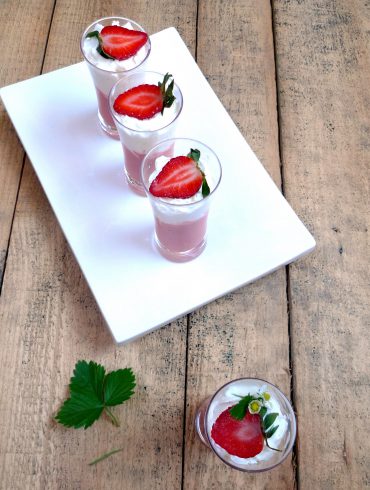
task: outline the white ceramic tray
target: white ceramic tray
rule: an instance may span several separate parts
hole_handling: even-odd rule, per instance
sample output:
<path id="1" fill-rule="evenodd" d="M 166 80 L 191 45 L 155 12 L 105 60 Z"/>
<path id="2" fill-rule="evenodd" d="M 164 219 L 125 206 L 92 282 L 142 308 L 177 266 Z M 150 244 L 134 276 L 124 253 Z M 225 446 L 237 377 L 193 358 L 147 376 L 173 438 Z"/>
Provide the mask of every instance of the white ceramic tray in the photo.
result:
<path id="1" fill-rule="evenodd" d="M 163 72 L 171 72 L 183 91 L 184 107 L 179 123 L 177 135 L 197 138 L 212 147 L 219 156 L 223 167 L 223 178 L 210 213 L 208 231 L 208 244 L 203 254 L 191 262 L 176 264 L 163 259 L 152 245 L 153 215 L 146 199 L 133 194 L 125 183 L 122 164 L 123 158 L 121 144 L 103 134 L 97 125 L 95 92 L 86 67 L 81 63 L 3 88 L 1 92 L 2 99 L 60 224 L 116 342 L 127 341 L 168 323 L 177 318 L 298 258 L 314 248 L 315 241 L 288 204 L 238 130 L 202 74 L 178 33 L 173 27 L 152 35 L 152 51 L 145 68 Z"/>

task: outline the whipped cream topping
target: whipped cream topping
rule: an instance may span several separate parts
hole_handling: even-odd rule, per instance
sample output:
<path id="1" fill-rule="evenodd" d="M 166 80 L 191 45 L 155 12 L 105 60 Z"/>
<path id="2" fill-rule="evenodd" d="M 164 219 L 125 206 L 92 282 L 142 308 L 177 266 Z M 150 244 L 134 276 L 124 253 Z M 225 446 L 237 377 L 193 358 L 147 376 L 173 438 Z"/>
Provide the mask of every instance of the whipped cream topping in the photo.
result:
<path id="1" fill-rule="evenodd" d="M 176 98 L 171 107 L 167 107 L 163 110 L 163 114 L 159 113 L 149 119 L 145 119 L 141 120 L 130 116 L 122 115 L 116 113 L 116 117 L 122 125 L 123 125 L 128 129 L 139 132 L 145 132 L 156 131 L 160 129 L 164 128 L 170 124 L 176 117 L 180 109 L 180 102 Z"/>
<path id="2" fill-rule="evenodd" d="M 85 37 L 83 44 L 83 52 L 88 61 L 98 68 L 112 72 L 119 72 L 131 70 L 140 64 L 145 59 L 147 52 L 147 47 L 145 46 L 141 47 L 139 51 L 132 57 L 124 60 L 107 59 L 100 55 L 97 49 L 99 43 L 96 37 L 89 38 Z M 100 32 L 105 27 L 101 24 L 97 23 L 92 30 Z M 133 30 L 134 28 L 131 23 L 127 22 L 122 27 Z M 111 25 L 120 25 L 120 21 L 113 21 Z"/>
<path id="3" fill-rule="evenodd" d="M 116 125 L 121 137 L 122 142 L 130 151 L 144 155 L 153 147 L 163 140 L 173 137 L 176 127 L 176 119 L 181 109 L 181 102 L 176 98 L 171 107 L 164 109 L 163 114 L 159 113 L 149 119 L 144 120 L 140 120 L 132 117 L 116 114 L 115 115 L 117 121 Z"/>

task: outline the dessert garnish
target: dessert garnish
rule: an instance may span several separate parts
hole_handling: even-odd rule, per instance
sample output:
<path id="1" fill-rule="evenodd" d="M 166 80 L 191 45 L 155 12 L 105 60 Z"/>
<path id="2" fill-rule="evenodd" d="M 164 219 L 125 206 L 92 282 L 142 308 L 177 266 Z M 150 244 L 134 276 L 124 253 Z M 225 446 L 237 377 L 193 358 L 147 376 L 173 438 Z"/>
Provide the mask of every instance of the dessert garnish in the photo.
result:
<path id="1" fill-rule="evenodd" d="M 150 193 L 156 197 L 169 198 L 178 198 L 185 199 L 193 196 L 202 188 L 202 196 L 205 197 L 211 193 L 204 173 L 199 166 L 200 151 L 196 149 L 192 149 L 187 156 L 178 156 L 169 160 L 152 182 L 149 189 Z"/>
<path id="2" fill-rule="evenodd" d="M 249 394 L 241 398 L 239 402 L 223 411 L 216 420 L 212 427 L 211 436 L 213 440 L 230 454 L 242 458 L 251 458 L 262 452 L 265 442 L 267 447 L 275 451 L 281 451 L 272 447 L 268 444 L 268 440 L 275 433 L 279 426 L 274 424 L 279 414 L 275 412 L 269 412 L 268 402 L 271 395 L 267 392 L 253 395 Z"/>
<path id="3" fill-rule="evenodd" d="M 166 85 L 172 75 L 167 72 L 162 81 L 156 85 L 152 84 L 144 84 L 134 87 L 119 95 L 114 102 L 113 107 L 118 114 L 133 117 L 140 120 L 149 119 L 159 113 L 163 114 L 165 108 L 171 107 L 175 99 L 173 94 L 174 82 L 173 78 L 166 89 Z"/>
<path id="4" fill-rule="evenodd" d="M 55 418 L 60 423 L 68 427 L 81 428 L 81 427 L 88 428 L 99 418 L 103 411 L 108 415 L 113 425 L 119 426 L 119 422 L 116 416 L 111 412 L 110 407 L 121 404 L 132 396 L 134 392 L 135 382 L 135 375 L 130 368 L 116 370 L 107 374 L 103 366 L 92 361 L 89 362 L 81 360 L 76 363 L 69 385 L 70 397 L 63 404 Z"/>
<path id="5" fill-rule="evenodd" d="M 113 59 L 121 61 L 132 57 L 145 45 L 148 39 L 148 35 L 144 32 L 123 27 L 121 26 L 113 25 L 104 27 L 101 31 L 94 31 L 87 34 L 86 37 L 89 38 L 96 37 L 99 43 L 97 47 L 97 50 L 102 57 L 109 59 Z"/>

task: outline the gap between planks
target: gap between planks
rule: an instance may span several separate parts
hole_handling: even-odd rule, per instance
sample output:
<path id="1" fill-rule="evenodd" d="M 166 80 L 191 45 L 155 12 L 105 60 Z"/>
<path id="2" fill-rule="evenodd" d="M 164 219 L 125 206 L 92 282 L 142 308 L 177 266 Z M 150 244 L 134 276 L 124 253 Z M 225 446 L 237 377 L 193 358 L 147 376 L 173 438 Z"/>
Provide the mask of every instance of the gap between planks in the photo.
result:
<path id="1" fill-rule="evenodd" d="M 276 106 L 278 137 L 278 148 L 280 168 L 281 184 L 281 191 L 284 197 L 285 195 L 285 178 L 282 154 L 281 112 L 280 109 L 279 85 L 278 62 L 277 57 L 274 6 L 274 0 L 270 0 L 271 14 L 271 23 L 274 57 L 275 76 L 276 98 Z M 295 393 L 294 372 L 293 374 L 294 367 L 292 351 L 292 336 L 291 313 L 291 298 L 289 265 L 285 265 L 286 287 L 286 294 L 287 314 L 288 330 L 289 352 L 289 358 L 290 394 L 291 402 L 294 413 L 296 414 L 296 400 Z M 299 489 L 299 466 L 298 464 L 299 458 L 297 442 L 297 437 L 292 450 L 292 463 L 294 478 L 294 488 Z"/>
<path id="2" fill-rule="evenodd" d="M 4 279 L 5 275 L 8 256 L 10 244 L 13 228 L 15 216 L 20 190 L 26 159 L 27 156 L 25 151 L 23 151 L 23 155 L 21 168 L 14 206 L 10 227 L 6 250 L 3 264 L 3 268 L 0 272 L 0 296 L 1 296 Z M 52 25 L 55 11 L 56 5 L 57 0 L 54 0 L 53 7 L 51 13 L 48 31 L 46 37 L 44 51 L 40 69 L 38 74 L 41 75 L 43 71 L 44 67 L 47 49 L 48 44 Z"/>

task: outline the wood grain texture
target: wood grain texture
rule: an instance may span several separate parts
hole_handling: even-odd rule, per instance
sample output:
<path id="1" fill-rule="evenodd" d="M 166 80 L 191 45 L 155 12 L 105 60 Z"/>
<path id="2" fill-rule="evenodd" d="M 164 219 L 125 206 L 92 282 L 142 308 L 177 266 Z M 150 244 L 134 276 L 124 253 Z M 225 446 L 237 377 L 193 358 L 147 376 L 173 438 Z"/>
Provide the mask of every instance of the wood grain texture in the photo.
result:
<path id="1" fill-rule="evenodd" d="M 233 489 L 238 488 L 261 489 L 294 489 L 294 471 L 291 458 L 272 472 L 253 476 L 233 470 L 224 465 L 211 451 L 203 446 L 195 433 L 193 422 L 196 408 L 203 400 L 226 382 L 239 377 L 260 377 L 275 383 L 289 396 L 290 388 L 288 324 L 286 305 L 286 291 L 285 270 L 281 270 L 212 303 L 191 315 L 188 345 L 187 409 L 184 483 L 185 489 Z M 197 62 L 244 135 L 279 186 L 280 177 L 273 40 L 270 2 L 240 1 L 230 2 L 214 2 L 200 1 L 198 16 L 198 35 Z"/>
<path id="2" fill-rule="evenodd" d="M 28 2 L 23 2 L 19 0 L 1 0 L 0 5 L 0 19 L 2 27 L 0 34 L 0 86 L 4 86 L 39 74 L 41 70 L 53 7 L 53 0 L 35 0 Z M 19 142 L 14 129 L 2 103 L 0 107 L 0 241 L 0 289 L 4 269 L 17 194 L 24 157 L 24 150 Z M 22 35 L 17 34 L 21 31 Z"/>
<path id="3" fill-rule="evenodd" d="M 0 381 L 0 431 L 0 489 L 130 489 L 163 488 L 163 481 L 170 488 L 180 488 L 182 475 L 182 455 L 186 333 L 187 318 L 182 319 L 129 345 L 117 347 L 109 334 L 78 266 L 69 249 L 31 167 L 27 161 L 22 180 L 12 233 L 2 295 L 0 299 L 0 326 L 1 330 L 0 361 L 4 371 Z M 85 26 L 95 18 L 111 14 L 119 14 L 135 19 L 152 33 L 170 25 L 179 26 L 189 46 L 195 52 L 196 2 L 162 2 L 163 11 L 153 11 L 148 1 L 124 2 L 79 2 L 57 0 L 43 69 L 47 71 L 79 61 L 79 38 Z M 114 428 L 103 418 L 87 431 L 66 429 L 52 421 L 52 417 L 67 394 L 67 387 L 75 362 L 79 359 L 92 359 L 105 365 L 108 370 L 129 366 L 137 373 L 138 383 L 135 397 L 123 406 L 115 409 L 122 422 L 121 430 Z M 93 468 L 86 464 L 105 451 L 122 446 L 123 451 Z"/>
<path id="4" fill-rule="evenodd" d="M 277 185 L 281 185 L 277 121 L 279 116 L 283 182 L 286 197 L 317 239 L 319 247 L 313 254 L 289 267 L 287 307 L 286 271 L 282 269 L 203 308 L 193 314 L 128 345 L 115 346 L 28 161 L 24 168 L 17 205 L 17 194 L 24 152 L 3 109 L 0 113 L 0 282 L 11 230 L 11 238 L 0 304 L 0 434 L 0 489 L 221 489 L 249 488 L 254 489 L 361 489 L 369 487 L 370 448 L 366 432 L 369 422 L 369 238 L 370 68 L 369 55 L 370 11 L 368 1 L 324 0 L 272 0 L 273 20 L 269 0 L 166 0 L 154 5 L 150 0 L 121 1 L 65 0 L 30 2 L 3 0 L 0 4 L 0 19 L 2 23 L 0 76 L 3 85 L 38 74 L 42 66 L 45 72 L 80 61 L 79 38 L 85 26 L 98 17 L 115 14 L 134 18 L 151 33 L 172 25 L 176 26 L 207 78 Z M 202 400 L 225 382 L 242 375 L 266 377 L 289 395 L 291 384 L 289 333 L 291 337 L 291 362 L 294 400 L 298 418 L 299 437 L 295 456 L 270 473 L 253 476 L 228 469 L 197 438 L 193 428 L 194 411 Z M 114 429 L 104 417 L 88 430 L 67 430 L 51 419 L 68 392 L 67 386 L 75 361 L 85 358 L 104 363 L 109 370 L 130 365 L 137 374 L 138 387 L 134 398 L 115 410 L 123 425 Z M 93 468 L 86 464 L 102 453 L 118 446 L 124 450 Z M 279 115 L 277 110 L 272 25 L 276 52 Z"/>
<path id="5" fill-rule="evenodd" d="M 299 484 L 301 489 L 361 489 L 369 487 L 370 445 L 366 432 L 369 425 L 369 324 L 369 226 L 370 96 L 370 7 L 367 1 L 332 1 L 308 2 L 276 0 L 274 5 L 283 170 L 286 195 L 296 211 L 309 226 L 318 242 L 316 253 L 290 268 L 291 324 L 295 397 L 299 420 Z"/>

